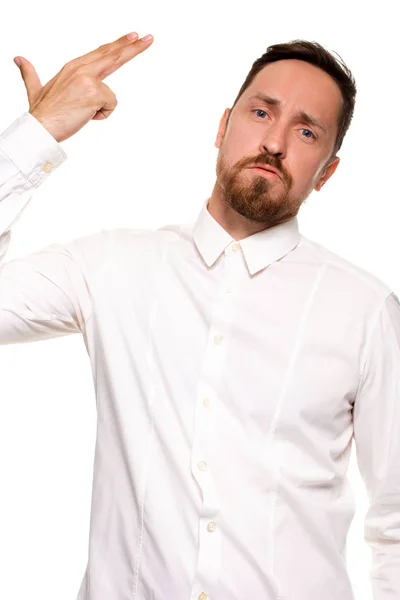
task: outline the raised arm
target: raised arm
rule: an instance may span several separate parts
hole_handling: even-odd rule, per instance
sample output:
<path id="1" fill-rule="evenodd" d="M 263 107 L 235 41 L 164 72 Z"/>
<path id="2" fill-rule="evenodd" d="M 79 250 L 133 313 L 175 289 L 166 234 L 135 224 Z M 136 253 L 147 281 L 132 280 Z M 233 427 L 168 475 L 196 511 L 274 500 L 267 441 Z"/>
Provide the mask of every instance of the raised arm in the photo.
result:
<path id="1" fill-rule="evenodd" d="M 21 343 L 81 332 L 92 312 L 91 291 L 107 262 L 109 236 L 103 231 L 61 244 L 53 244 L 25 257 L 6 262 L 5 257 L 11 238 L 12 227 L 25 209 L 34 191 L 68 158 L 59 144 L 79 131 L 90 120 L 101 120 L 109 116 L 117 104 L 115 94 L 101 81 L 148 47 L 152 40 L 139 39 L 137 35 L 132 40 L 125 36 L 69 62 L 46 85 L 42 86 L 33 65 L 22 57 L 20 69 L 27 90 L 30 109 L 20 117 L 0 136 L 0 344 Z"/>

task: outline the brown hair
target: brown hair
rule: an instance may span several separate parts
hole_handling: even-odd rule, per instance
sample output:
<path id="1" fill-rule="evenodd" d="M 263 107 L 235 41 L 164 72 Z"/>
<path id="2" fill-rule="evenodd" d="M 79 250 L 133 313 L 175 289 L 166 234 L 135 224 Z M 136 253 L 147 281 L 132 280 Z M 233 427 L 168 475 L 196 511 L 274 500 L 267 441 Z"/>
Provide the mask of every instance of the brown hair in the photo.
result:
<path id="1" fill-rule="evenodd" d="M 355 80 L 351 72 L 338 54 L 340 60 L 337 59 L 321 45 L 316 42 L 311 42 L 297 39 L 286 43 L 272 45 L 268 47 L 265 53 L 254 62 L 234 102 L 232 110 L 242 94 L 251 83 L 255 77 L 267 64 L 285 59 L 296 59 L 308 62 L 322 69 L 334 79 L 341 91 L 343 102 L 342 109 L 338 121 L 338 130 L 332 154 L 329 160 L 333 159 L 340 148 L 353 116 L 356 93 L 357 92 Z"/>

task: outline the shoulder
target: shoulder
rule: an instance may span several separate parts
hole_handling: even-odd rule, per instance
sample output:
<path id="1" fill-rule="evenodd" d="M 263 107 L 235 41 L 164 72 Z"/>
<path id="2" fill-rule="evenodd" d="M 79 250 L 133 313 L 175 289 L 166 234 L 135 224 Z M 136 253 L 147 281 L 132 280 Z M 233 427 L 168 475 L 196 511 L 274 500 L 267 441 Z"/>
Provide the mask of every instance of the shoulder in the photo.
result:
<path id="1" fill-rule="evenodd" d="M 368 296 L 374 296 L 377 300 L 381 299 L 382 301 L 394 292 L 386 283 L 371 272 L 355 264 L 324 246 L 300 234 L 300 241 L 298 248 L 304 259 L 308 260 L 323 267 L 332 284 L 339 286 L 344 290 L 350 291 L 356 294 L 365 294 Z"/>

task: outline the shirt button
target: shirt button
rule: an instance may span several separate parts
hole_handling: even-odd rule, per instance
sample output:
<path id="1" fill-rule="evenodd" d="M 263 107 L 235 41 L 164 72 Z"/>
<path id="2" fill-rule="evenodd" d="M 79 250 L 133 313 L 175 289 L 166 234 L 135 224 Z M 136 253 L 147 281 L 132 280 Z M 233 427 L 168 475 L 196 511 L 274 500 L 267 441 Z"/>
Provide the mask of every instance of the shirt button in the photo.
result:
<path id="1" fill-rule="evenodd" d="M 48 173 L 49 172 L 53 169 L 53 164 L 50 162 L 48 162 L 44 165 L 43 170 Z"/>
<path id="2" fill-rule="evenodd" d="M 223 340 L 223 337 L 220 335 L 216 335 L 214 338 L 215 345 L 216 344 L 221 344 Z"/>
<path id="3" fill-rule="evenodd" d="M 198 596 L 198 600 L 207 600 L 208 596 L 203 592 Z"/>
<path id="4" fill-rule="evenodd" d="M 197 465 L 198 469 L 203 471 L 204 470 L 207 468 L 207 463 L 204 461 L 200 461 Z"/>
<path id="5" fill-rule="evenodd" d="M 237 243 L 232 246 L 233 253 L 234 252 L 239 252 L 241 249 L 241 247 L 239 243 Z"/>
<path id="6" fill-rule="evenodd" d="M 207 530 L 210 532 L 214 532 L 216 528 L 216 526 L 215 522 L 209 522 L 207 526 Z"/>
<path id="7" fill-rule="evenodd" d="M 204 398 L 202 402 L 205 407 L 209 407 L 210 406 L 210 402 L 208 398 Z"/>
<path id="8" fill-rule="evenodd" d="M 228 286 L 228 287 L 225 288 L 225 293 L 229 293 L 228 294 L 233 292 L 233 288 Z"/>

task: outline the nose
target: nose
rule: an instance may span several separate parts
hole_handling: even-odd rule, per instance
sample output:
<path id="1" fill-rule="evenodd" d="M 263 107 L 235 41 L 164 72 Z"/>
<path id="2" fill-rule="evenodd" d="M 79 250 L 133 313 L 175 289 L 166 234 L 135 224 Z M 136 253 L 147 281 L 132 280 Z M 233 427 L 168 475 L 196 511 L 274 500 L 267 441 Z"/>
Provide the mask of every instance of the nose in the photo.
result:
<path id="1" fill-rule="evenodd" d="M 261 140 L 260 145 L 260 153 L 266 153 L 276 156 L 283 160 L 286 154 L 286 135 L 284 127 L 276 123 L 273 124 L 269 125 L 264 135 Z"/>

